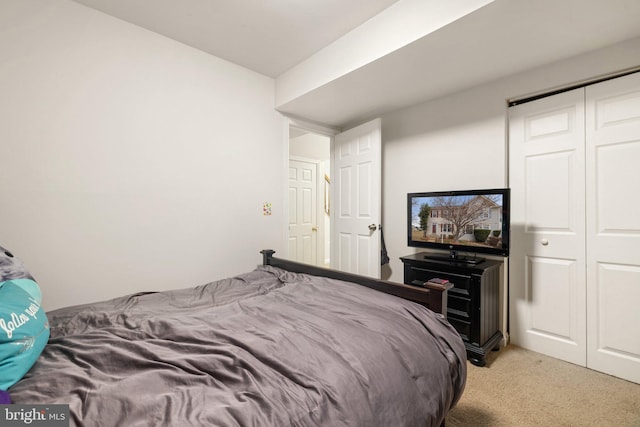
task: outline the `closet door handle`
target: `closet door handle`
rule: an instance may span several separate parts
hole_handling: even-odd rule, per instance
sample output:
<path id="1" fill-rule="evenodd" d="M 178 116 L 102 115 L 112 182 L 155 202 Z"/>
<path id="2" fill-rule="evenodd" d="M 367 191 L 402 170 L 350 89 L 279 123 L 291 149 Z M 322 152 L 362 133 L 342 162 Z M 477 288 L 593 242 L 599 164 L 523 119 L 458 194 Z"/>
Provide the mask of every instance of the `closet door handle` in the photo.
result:
<path id="1" fill-rule="evenodd" d="M 548 240 L 543 238 L 544 239 L 541 239 L 540 243 L 542 244 L 540 245 L 546 246 L 550 243 L 549 242 Z"/>

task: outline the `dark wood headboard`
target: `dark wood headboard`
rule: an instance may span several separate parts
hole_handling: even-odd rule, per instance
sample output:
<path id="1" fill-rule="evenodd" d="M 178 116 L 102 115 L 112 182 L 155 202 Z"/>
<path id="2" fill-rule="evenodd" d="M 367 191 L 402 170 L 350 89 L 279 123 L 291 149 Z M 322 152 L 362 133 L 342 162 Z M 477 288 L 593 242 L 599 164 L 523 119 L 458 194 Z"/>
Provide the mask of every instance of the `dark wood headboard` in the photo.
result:
<path id="1" fill-rule="evenodd" d="M 356 283 L 370 288 L 396 296 L 419 303 L 436 312 L 446 315 L 447 290 L 453 286 L 449 283 L 442 285 L 429 283 L 425 283 L 425 287 L 420 287 L 376 279 L 360 275 L 320 267 L 279 258 L 274 257 L 275 251 L 270 249 L 261 250 L 263 257 L 263 265 L 269 265 L 293 272 L 325 277 Z"/>

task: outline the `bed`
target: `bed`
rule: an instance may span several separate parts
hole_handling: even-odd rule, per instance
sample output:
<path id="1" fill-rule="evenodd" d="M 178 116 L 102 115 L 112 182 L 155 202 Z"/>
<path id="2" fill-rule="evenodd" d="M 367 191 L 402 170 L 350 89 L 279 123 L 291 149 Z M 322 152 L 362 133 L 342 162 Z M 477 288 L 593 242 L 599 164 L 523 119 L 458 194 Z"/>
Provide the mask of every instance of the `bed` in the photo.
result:
<path id="1" fill-rule="evenodd" d="M 290 262 L 273 257 L 273 251 L 263 251 L 263 264 L 244 274 L 196 287 L 162 292 L 138 293 L 106 301 L 49 311 L 50 339 L 32 369 L 8 391 L 15 404 L 69 404 L 70 425 L 139 426 L 440 426 L 463 392 L 466 378 L 466 352 L 462 340 L 442 315 L 424 307 L 441 305 L 446 299 L 446 288 L 420 289 Z"/>

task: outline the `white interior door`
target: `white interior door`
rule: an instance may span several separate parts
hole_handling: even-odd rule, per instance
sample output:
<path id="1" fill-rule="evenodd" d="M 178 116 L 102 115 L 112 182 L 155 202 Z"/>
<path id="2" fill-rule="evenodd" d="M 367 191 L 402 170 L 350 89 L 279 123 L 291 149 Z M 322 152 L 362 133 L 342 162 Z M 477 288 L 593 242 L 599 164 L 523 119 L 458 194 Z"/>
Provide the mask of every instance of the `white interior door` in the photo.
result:
<path id="1" fill-rule="evenodd" d="M 631 75 L 590 86 L 586 88 L 587 170 L 587 281 L 588 342 L 587 367 L 640 383 L 640 189 L 640 72 Z"/>
<path id="2" fill-rule="evenodd" d="M 586 362 L 585 216 L 584 151 L 584 89 L 578 89 L 568 92 L 512 107 L 509 112 L 509 181 L 511 189 L 511 205 L 510 296 L 510 327 L 511 341 L 520 346 L 584 366 Z"/>
<path id="3" fill-rule="evenodd" d="M 331 252 L 330 259 L 332 268 L 377 278 L 380 276 L 380 241 L 381 183 L 381 119 L 376 119 L 335 136 L 332 152 L 332 179 Z"/>
<path id="4" fill-rule="evenodd" d="M 296 261 L 315 265 L 317 261 L 317 163 L 296 160 L 289 160 L 289 229 L 288 250 L 289 258 Z"/>

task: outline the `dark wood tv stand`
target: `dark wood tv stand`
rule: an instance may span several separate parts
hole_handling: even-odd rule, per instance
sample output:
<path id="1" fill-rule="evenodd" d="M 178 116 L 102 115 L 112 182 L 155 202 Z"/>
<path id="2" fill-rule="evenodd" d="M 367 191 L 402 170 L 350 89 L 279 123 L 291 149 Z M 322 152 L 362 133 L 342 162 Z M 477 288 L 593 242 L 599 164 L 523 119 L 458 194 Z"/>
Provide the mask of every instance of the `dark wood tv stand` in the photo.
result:
<path id="1" fill-rule="evenodd" d="M 447 279 L 455 286 L 449 290 L 447 300 L 447 319 L 461 336 L 465 344 L 468 359 L 476 366 L 485 366 L 487 353 L 492 350 L 498 350 L 502 335 L 499 329 L 499 288 L 501 267 L 503 262 L 498 260 L 488 260 L 475 264 L 445 260 L 433 259 L 431 253 L 418 253 L 400 258 L 404 264 L 404 283 L 408 285 L 421 286 L 430 279 L 436 278 Z"/>

